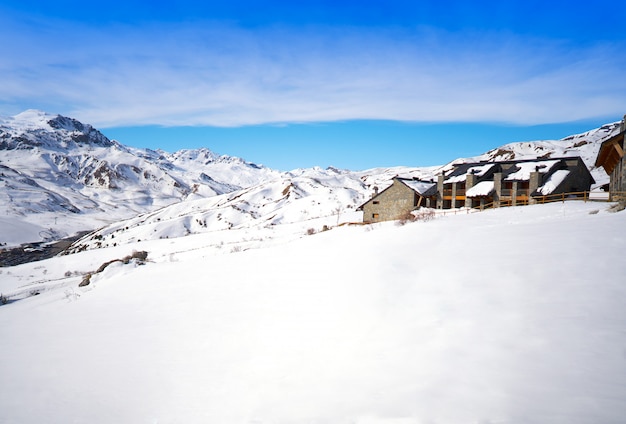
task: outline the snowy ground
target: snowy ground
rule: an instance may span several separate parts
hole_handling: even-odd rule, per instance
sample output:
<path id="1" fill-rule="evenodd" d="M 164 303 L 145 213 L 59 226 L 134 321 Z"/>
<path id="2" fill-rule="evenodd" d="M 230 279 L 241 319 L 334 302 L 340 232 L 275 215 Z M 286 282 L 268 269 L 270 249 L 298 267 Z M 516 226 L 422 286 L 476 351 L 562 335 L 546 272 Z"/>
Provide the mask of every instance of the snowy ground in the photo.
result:
<path id="1" fill-rule="evenodd" d="M 225 244 L 219 249 L 210 237 L 228 237 L 226 231 L 105 248 L 0 270 L 0 290 L 13 301 L 38 288 L 42 294 L 0 305 L 0 423 L 383 423 L 388 424 L 421 423 L 623 423 L 626 409 L 626 235 L 626 212 L 608 213 L 606 203 L 570 202 L 441 217 L 425 222 L 337 228 L 296 240 L 273 237 L 267 244 L 259 234 L 250 233 L 247 246 Z M 82 273 L 95 270 L 103 262 L 129 254 L 133 250 L 148 250 L 152 261 L 143 266 L 115 263 L 93 278 L 89 287 L 77 288 Z"/>

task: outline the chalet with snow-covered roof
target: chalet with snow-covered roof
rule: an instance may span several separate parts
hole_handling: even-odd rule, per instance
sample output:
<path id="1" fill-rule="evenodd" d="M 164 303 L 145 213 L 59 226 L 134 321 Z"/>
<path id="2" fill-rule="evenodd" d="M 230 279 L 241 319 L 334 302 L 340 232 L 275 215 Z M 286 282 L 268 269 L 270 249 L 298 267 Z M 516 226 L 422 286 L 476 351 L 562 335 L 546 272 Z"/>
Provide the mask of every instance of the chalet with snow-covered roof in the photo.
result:
<path id="1" fill-rule="evenodd" d="M 595 182 L 588 169 L 580 157 L 566 157 L 562 158 L 543 158 L 527 160 L 455 164 L 450 170 L 438 176 L 437 182 L 394 177 L 391 186 L 379 193 L 375 191 L 373 197 L 358 208 L 363 211 L 363 223 L 369 223 L 400 219 L 420 207 L 447 209 L 463 207 L 472 208 L 480 208 L 530 204 L 553 200 L 555 195 L 567 193 L 568 196 L 584 195 Z"/>
<path id="2" fill-rule="evenodd" d="M 596 167 L 602 166 L 607 174 L 610 176 L 609 190 L 612 198 L 622 198 L 626 197 L 626 165 L 624 156 L 626 125 L 626 115 L 621 123 L 620 133 L 604 141 L 601 146 L 595 164 Z"/>
<path id="3" fill-rule="evenodd" d="M 422 207 L 435 207 L 437 196 L 437 184 L 433 181 L 424 181 L 413 179 L 400 178 L 396 177 L 390 186 L 379 193 L 375 192 L 374 196 L 357 209 L 363 211 L 363 222 L 370 223 L 400 219 L 412 211 Z"/>
<path id="4" fill-rule="evenodd" d="M 568 157 L 564 158 L 545 158 L 529 160 L 472 163 L 458 165 L 445 175 L 440 175 L 438 181 L 438 197 L 437 208 L 444 209 L 463 207 L 476 207 L 530 204 L 536 203 L 550 196 L 565 193 L 581 193 L 589 190 L 594 181 L 588 169 L 580 157 Z"/>
<path id="5" fill-rule="evenodd" d="M 499 169 L 496 163 L 489 162 L 483 163 L 466 163 L 457 165 L 446 175 L 440 175 L 437 184 L 437 200 L 436 207 L 439 209 L 448 209 L 466 206 L 467 190 L 481 183 L 491 181 L 495 172 Z M 480 189 L 490 191 L 483 183 Z"/>

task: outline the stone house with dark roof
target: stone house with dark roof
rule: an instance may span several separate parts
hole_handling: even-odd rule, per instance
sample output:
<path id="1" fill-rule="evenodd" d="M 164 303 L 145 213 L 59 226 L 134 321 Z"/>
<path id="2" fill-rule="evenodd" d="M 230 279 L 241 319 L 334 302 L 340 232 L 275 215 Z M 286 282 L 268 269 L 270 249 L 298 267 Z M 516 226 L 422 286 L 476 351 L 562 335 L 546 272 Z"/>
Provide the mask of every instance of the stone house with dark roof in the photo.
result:
<path id="1" fill-rule="evenodd" d="M 624 157 L 626 125 L 626 115 L 621 123 L 620 132 L 616 135 L 604 141 L 601 146 L 595 164 L 596 167 L 602 166 L 607 174 L 610 176 L 609 191 L 612 197 L 617 197 L 622 198 L 626 197 L 626 165 Z"/>
<path id="2" fill-rule="evenodd" d="M 400 178 L 396 177 L 390 186 L 379 193 L 375 193 L 373 197 L 360 206 L 357 210 L 363 210 L 363 223 L 370 223 L 400 219 L 412 211 L 422 207 L 434 207 L 436 202 L 437 184 L 431 180 L 431 182 L 412 179 Z"/>

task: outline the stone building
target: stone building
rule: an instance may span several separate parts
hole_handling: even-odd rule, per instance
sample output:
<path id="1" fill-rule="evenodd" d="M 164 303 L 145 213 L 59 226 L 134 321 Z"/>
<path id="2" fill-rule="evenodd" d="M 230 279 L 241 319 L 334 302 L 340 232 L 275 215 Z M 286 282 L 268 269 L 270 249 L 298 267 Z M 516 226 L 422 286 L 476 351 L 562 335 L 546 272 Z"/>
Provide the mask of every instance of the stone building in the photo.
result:
<path id="1" fill-rule="evenodd" d="M 547 158 L 528 160 L 472 163 L 458 165 L 445 175 L 440 175 L 438 181 L 438 195 L 437 208 L 444 209 L 459 207 L 497 207 L 507 205 L 515 205 L 532 204 L 547 200 L 552 196 L 564 193 L 581 193 L 590 189 L 591 185 L 595 182 L 588 169 L 580 157 L 566 157 L 564 158 Z"/>
<path id="2" fill-rule="evenodd" d="M 437 184 L 434 182 L 400 178 L 396 177 L 391 185 L 387 188 L 379 193 L 375 193 L 373 197 L 359 207 L 358 210 L 363 210 L 363 222 L 370 223 L 400 219 L 408 213 L 421 207 L 434 207 L 436 202 L 436 192 Z"/>
<path id="3" fill-rule="evenodd" d="M 482 208 L 531 204 L 553 200 L 555 195 L 563 194 L 583 196 L 583 192 L 589 192 L 591 185 L 595 182 L 588 169 L 580 157 L 567 157 L 563 158 L 545 158 L 529 160 L 469 163 L 455 165 L 448 171 L 438 176 L 437 182 L 395 178 L 391 186 L 379 193 L 375 192 L 372 198 L 358 208 L 363 211 L 363 223 L 369 223 L 399 219 L 421 207 L 447 209 L 463 207 L 472 208 Z"/>
<path id="4" fill-rule="evenodd" d="M 621 123 L 620 133 L 603 142 L 600 148 L 595 164 L 596 167 L 602 166 L 607 174 L 610 176 L 609 190 L 612 198 L 626 198 L 626 166 L 624 156 L 624 151 L 625 145 L 624 141 L 626 130 L 626 115 Z"/>

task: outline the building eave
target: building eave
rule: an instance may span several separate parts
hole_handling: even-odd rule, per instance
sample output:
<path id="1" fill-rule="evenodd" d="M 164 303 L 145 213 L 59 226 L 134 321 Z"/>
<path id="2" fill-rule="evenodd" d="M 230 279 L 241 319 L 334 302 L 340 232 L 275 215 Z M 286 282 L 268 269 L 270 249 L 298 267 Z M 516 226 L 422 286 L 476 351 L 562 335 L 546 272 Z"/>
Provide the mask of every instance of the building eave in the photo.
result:
<path id="1" fill-rule="evenodd" d="M 611 174 L 616 165 L 617 165 L 624 155 L 624 142 L 625 132 L 622 132 L 604 141 L 601 145 L 595 164 L 596 167 L 602 166 L 607 174 Z"/>

